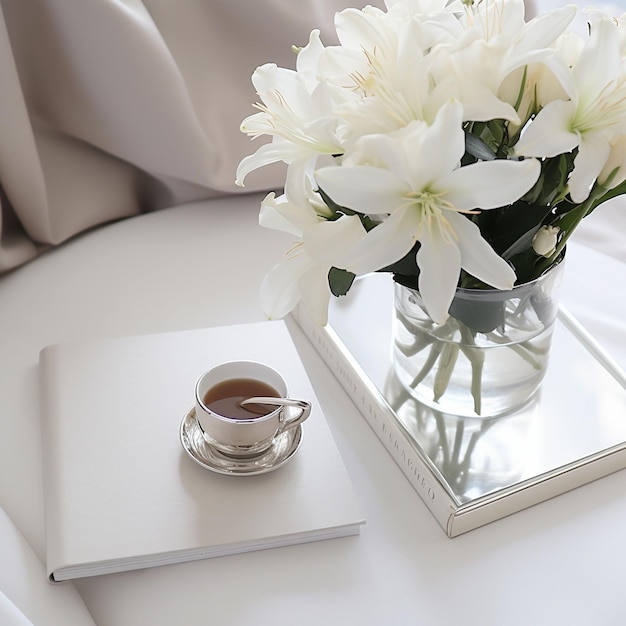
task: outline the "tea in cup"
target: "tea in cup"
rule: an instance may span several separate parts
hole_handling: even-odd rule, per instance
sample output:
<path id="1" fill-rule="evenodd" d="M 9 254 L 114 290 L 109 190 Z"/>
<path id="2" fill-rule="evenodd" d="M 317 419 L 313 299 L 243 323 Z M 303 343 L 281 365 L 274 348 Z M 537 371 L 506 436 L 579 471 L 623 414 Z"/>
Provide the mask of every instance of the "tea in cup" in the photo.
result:
<path id="1" fill-rule="evenodd" d="M 251 361 L 233 361 L 219 364 L 202 375 L 195 385 L 195 417 L 206 441 L 217 450 L 226 455 L 238 457 L 248 457 L 262 454 L 271 447 L 277 437 L 305 421 L 311 412 L 311 402 L 288 398 L 287 384 L 282 376 L 274 369 L 264 364 Z"/>

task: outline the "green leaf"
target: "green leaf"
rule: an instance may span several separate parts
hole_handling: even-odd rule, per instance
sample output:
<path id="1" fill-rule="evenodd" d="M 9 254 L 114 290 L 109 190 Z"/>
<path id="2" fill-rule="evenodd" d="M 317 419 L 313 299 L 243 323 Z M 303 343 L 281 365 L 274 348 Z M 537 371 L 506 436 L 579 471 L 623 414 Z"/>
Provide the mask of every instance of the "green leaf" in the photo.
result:
<path id="1" fill-rule="evenodd" d="M 505 303 L 504 299 L 500 301 L 482 300 L 469 300 L 458 298 L 454 298 L 450 306 L 449 311 L 450 315 L 462 323 L 473 332 L 487 333 L 491 332 L 496 328 L 504 324 L 505 316 Z"/>
<path id="2" fill-rule="evenodd" d="M 573 153 L 559 155 L 558 157 L 546 160 L 542 164 L 541 173 L 535 185 L 521 199 L 529 205 L 546 206 L 554 207 L 558 204 L 567 196 L 568 191 L 567 180 L 573 167 Z"/>
<path id="3" fill-rule="evenodd" d="M 351 287 L 356 277 L 354 273 L 333 267 L 329 270 L 328 279 L 331 292 L 335 297 L 346 295 Z"/>
<path id="4" fill-rule="evenodd" d="M 517 277 L 516 284 L 519 285 L 529 282 L 537 278 L 538 268 L 538 262 L 544 258 L 538 256 L 531 247 L 525 251 L 512 256 L 509 260 L 514 265 Z"/>
<path id="5" fill-rule="evenodd" d="M 486 143 L 474 135 L 467 131 L 465 133 L 465 151 L 478 159 L 486 161 L 494 160 L 497 156 Z"/>
<path id="6" fill-rule="evenodd" d="M 499 255 L 507 259 L 531 246 L 532 238 L 545 219 L 550 215 L 552 210 L 550 206 L 531 205 L 523 201 L 519 201 L 498 211 L 496 218 L 490 225 L 490 232 L 483 235 Z"/>
<path id="7" fill-rule="evenodd" d="M 393 273 L 393 280 L 397 283 L 405 287 L 416 290 L 418 289 L 418 277 L 413 275 L 413 276 L 406 275 L 397 273 Z"/>
<path id="8" fill-rule="evenodd" d="M 540 223 L 522 235 L 509 246 L 501 255 L 505 260 L 510 260 L 519 254 L 532 249 L 532 243 L 535 235 L 541 226 Z"/>
<path id="9" fill-rule="evenodd" d="M 499 147 L 497 153 L 501 152 L 502 146 L 506 143 L 507 135 L 506 129 L 502 120 L 490 120 L 487 124 L 490 133 L 494 143 L 496 145 Z"/>

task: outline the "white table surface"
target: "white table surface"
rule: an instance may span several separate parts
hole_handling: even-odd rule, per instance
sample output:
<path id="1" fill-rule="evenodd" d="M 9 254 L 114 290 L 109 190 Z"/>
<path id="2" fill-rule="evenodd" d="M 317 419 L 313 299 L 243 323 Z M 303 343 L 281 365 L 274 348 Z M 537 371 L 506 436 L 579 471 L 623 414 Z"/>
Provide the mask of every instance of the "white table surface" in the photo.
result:
<path id="1" fill-rule="evenodd" d="M 626 623 L 623 565 L 626 555 L 626 470 L 454 539 L 448 539 L 345 393 L 303 338 L 295 338 L 368 520 L 359 536 L 83 580 L 75 584 L 99 626 L 189 626 L 213 624 L 384 625 L 620 625 Z M 37 384 L 38 352 L 46 344 L 88 337 L 138 334 L 262 320 L 256 292 L 263 273 L 279 258 L 289 242 L 285 236 L 257 227 L 258 195 L 196 204 L 141 216 L 87 233 L 0 280 L 0 504 L 43 560 L 45 547 Z M 585 247 L 571 245 L 563 301 L 625 367 L 626 339 L 621 321 L 626 317 L 624 264 Z"/>

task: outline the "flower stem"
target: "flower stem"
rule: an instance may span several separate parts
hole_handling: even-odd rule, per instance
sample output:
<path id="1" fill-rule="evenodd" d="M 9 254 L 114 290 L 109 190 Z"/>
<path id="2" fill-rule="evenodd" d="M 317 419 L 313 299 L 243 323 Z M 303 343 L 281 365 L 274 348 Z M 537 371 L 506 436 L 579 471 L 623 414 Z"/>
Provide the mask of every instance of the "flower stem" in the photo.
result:
<path id="1" fill-rule="evenodd" d="M 480 415 L 482 410 L 482 379 L 484 362 L 485 356 L 483 350 L 470 344 L 475 344 L 474 335 L 464 324 L 460 324 L 460 330 L 463 342 L 461 348 L 465 356 L 470 362 L 472 371 L 471 390 L 474 406 L 474 410 L 477 415 Z"/>
<path id="2" fill-rule="evenodd" d="M 437 342 L 432 345 L 430 352 L 421 369 L 410 384 L 410 388 L 415 388 L 426 376 L 432 369 L 440 355 L 442 348 L 441 343 Z"/>
<path id="3" fill-rule="evenodd" d="M 445 392 L 450 381 L 457 359 L 459 352 L 459 345 L 454 343 L 446 343 L 443 348 L 440 354 L 439 363 L 435 376 L 433 387 L 434 401 L 438 402 Z"/>
<path id="4" fill-rule="evenodd" d="M 404 315 L 398 313 L 397 318 L 413 339 L 413 342 L 409 345 L 405 345 L 400 342 L 396 341 L 396 346 L 399 351 L 407 357 L 410 357 L 416 355 L 432 343 L 432 338 L 427 333 L 421 332 L 413 325 L 409 321 Z"/>

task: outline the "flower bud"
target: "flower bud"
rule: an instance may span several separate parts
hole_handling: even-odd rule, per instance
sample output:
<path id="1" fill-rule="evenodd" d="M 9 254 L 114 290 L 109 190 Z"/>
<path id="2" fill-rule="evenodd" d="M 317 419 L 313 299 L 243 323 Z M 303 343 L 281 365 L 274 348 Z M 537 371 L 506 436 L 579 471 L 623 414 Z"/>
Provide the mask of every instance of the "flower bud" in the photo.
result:
<path id="1" fill-rule="evenodd" d="M 541 227 L 533 237 L 532 246 L 535 253 L 541 256 L 548 257 L 552 255 L 556 248 L 557 240 L 560 229 L 555 226 L 546 226 Z"/>

